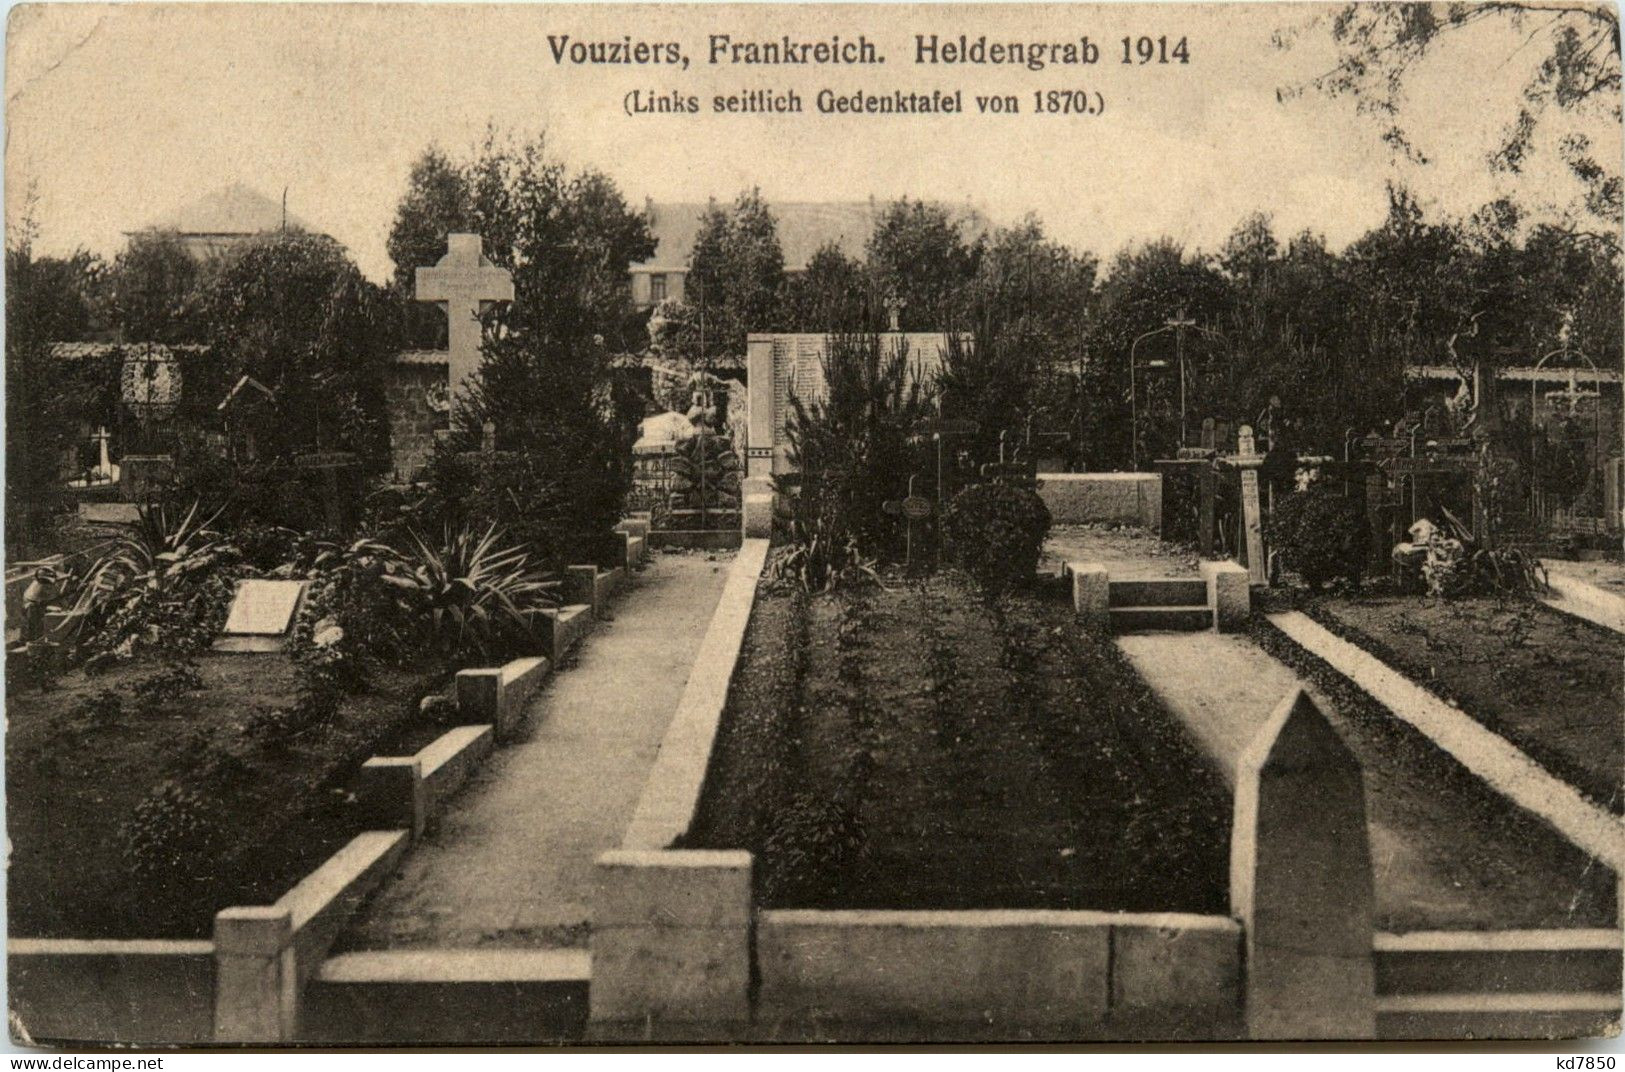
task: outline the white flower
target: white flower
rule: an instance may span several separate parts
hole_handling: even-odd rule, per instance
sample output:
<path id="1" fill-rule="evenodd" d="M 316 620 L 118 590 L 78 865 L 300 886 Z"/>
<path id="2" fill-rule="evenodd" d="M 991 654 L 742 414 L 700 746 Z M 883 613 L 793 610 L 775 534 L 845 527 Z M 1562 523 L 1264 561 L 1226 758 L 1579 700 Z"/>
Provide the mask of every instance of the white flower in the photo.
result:
<path id="1" fill-rule="evenodd" d="M 339 643 L 344 638 L 344 631 L 340 626 L 334 625 L 321 630 L 314 635 L 312 642 L 317 648 L 329 648 Z"/>

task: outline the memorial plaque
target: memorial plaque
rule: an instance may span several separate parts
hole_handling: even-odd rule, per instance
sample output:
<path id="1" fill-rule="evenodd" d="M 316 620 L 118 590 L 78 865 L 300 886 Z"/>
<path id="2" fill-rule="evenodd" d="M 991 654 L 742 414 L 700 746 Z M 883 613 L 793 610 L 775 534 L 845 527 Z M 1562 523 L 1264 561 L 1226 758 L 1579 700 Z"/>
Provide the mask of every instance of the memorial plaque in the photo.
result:
<path id="1" fill-rule="evenodd" d="M 250 579 L 241 583 L 233 600 L 222 635 L 215 645 L 217 651 L 281 651 L 307 587 L 306 581 Z"/>

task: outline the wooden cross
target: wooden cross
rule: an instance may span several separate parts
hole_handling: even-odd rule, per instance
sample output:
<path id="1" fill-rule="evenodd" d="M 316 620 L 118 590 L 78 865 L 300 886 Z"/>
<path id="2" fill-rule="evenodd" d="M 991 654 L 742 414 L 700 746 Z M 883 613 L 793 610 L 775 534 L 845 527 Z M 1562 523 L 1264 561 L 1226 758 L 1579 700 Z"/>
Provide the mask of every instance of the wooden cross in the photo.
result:
<path id="1" fill-rule="evenodd" d="M 416 300 L 444 303 L 448 320 L 448 367 L 449 391 L 453 406 L 480 364 L 482 332 L 480 318 L 481 302 L 514 300 L 512 275 L 483 256 L 481 236 L 474 234 L 448 234 L 448 251 L 434 267 L 417 267 L 415 275 Z"/>
<path id="2" fill-rule="evenodd" d="M 895 516 L 900 515 L 907 519 L 905 564 L 911 566 L 916 524 L 931 516 L 933 512 L 933 505 L 930 499 L 917 494 L 916 485 L 919 476 L 910 476 L 907 497 L 900 500 L 889 500 L 882 503 L 882 508 L 885 513 Z"/>

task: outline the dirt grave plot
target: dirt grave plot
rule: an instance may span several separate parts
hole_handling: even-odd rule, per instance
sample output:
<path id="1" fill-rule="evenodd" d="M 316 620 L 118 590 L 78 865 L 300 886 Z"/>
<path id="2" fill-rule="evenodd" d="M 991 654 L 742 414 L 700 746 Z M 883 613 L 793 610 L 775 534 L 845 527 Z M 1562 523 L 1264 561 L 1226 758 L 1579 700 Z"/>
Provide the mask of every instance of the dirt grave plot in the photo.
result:
<path id="1" fill-rule="evenodd" d="M 1289 666 L 1331 701 L 1326 711 L 1334 727 L 1362 764 L 1371 830 L 1378 930 L 1393 932 L 1425 930 L 1505 930 L 1555 928 L 1618 927 L 1617 878 L 1610 869 L 1573 845 L 1551 826 L 1502 797 L 1415 728 L 1396 717 L 1364 691 L 1260 616 L 1254 618 L 1249 635 L 1269 654 Z"/>
<path id="2" fill-rule="evenodd" d="M 1197 577 L 1201 559 L 1194 548 L 1162 541 L 1156 533 L 1135 527 L 1104 524 L 1053 525 L 1046 540 L 1040 564 L 1040 571 L 1057 572 L 1066 562 L 1092 562 L 1105 566 L 1110 576 L 1116 580 L 1176 577 Z"/>
<path id="3" fill-rule="evenodd" d="M 288 659 L 276 655 L 212 654 L 196 660 L 202 687 L 177 693 L 156 708 L 144 710 L 135 702 L 138 684 L 156 675 L 161 665 L 141 660 L 92 676 L 72 671 L 50 691 L 16 691 L 7 698 L 7 830 L 11 843 L 8 892 L 10 934 L 21 937 L 126 938 L 201 938 L 210 935 L 214 911 L 233 904 L 270 904 L 359 831 L 351 783 L 364 760 L 399 739 L 432 738 L 439 729 L 413 726 L 418 699 L 430 685 L 424 676 L 397 670 L 375 674 L 370 692 L 348 696 L 333 717 L 296 732 L 255 732 L 254 720 L 295 703 L 299 681 Z M 178 789 L 160 817 L 144 822 L 139 838 L 126 823 L 168 783 Z M 104 692 L 121 698 L 120 705 L 86 703 Z M 133 839 L 147 847 L 132 853 Z"/>
<path id="4" fill-rule="evenodd" d="M 763 586 L 751 620 L 694 827 L 683 846 L 748 849 L 757 854 L 761 898 L 773 907 L 932 909 L 1031 908 L 1225 912 L 1230 803 L 1221 781 L 1202 764 L 1177 720 L 1159 705 L 1111 644 L 1081 631 L 1060 592 L 1021 592 L 991 604 L 957 574 L 940 574 L 926 581 L 887 579 L 887 588 L 813 597 Z"/>
<path id="5" fill-rule="evenodd" d="M 1305 609 L 1317 621 L 1456 706 L 1599 804 L 1619 815 L 1625 807 L 1625 637 L 1533 602 L 1370 595 L 1313 600 Z"/>

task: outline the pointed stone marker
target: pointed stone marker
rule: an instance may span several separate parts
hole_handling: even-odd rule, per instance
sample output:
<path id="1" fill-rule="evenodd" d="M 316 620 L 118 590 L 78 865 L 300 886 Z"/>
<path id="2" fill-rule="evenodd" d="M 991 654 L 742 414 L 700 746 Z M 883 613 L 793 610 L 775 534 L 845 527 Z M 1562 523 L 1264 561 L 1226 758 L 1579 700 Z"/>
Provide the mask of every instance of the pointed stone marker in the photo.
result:
<path id="1" fill-rule="evenodd" d="M 1371 1038 L 1376 1034 L 1373 960 L 1374 892 L 1362 773 L 1358 762 L 1309 695 L 1294 688 L 1261 727 L 1238 764 L 1231 852 L 1231 914 L 1243 923 L 1246 951 L 1246 1017 L 1249 1036 L 1256 1039 Z"/>

